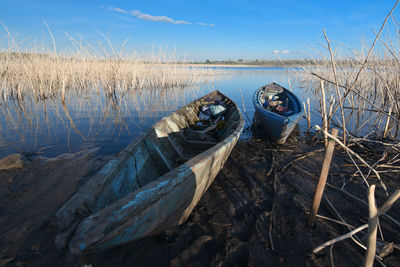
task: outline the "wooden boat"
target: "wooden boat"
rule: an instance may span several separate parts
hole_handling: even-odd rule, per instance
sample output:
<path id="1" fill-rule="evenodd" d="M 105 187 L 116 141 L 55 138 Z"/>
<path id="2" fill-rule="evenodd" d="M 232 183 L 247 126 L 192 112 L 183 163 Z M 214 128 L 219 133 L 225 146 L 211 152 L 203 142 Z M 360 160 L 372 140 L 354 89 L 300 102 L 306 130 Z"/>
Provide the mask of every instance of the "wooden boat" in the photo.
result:
<path id="1" fill-rule="evenodd" d="M 302 107 L 300 102 L 296 96 L 291 92 L 283 87 L 275 83 L 272 83 L 264 86 L 256 90 L 253 97 L 253 103 L 255 107 L 256 116 L 260 121 L 265 131 L 273 141 L 279 144 L 283 144 L 301 119 L 302 115 Z"/>
<path id="2" fill-rule="evenodd" d="M 52 224 L 59 231 L 55 241 L 58 247 L 69 247 L 71 253 L 76 254 L 101 250 L 150 235 L 156 234 L 170 227 L 184 223 L 197 203 L 208 188 L 224 164 L 242 132 L 244 124 L 243 117 L 237 105 L 217 90 L 173 112 L 156 123 L 144 134 L 116 155 L 77 192 L 53 217 Z M 198 116 L 202 106 L 212 104 L 216 99 L 226 107 L 225 113 L 217 119 L 223 123 L 206 125 L 204 129 L 193 128 L 199 120 Z"/>

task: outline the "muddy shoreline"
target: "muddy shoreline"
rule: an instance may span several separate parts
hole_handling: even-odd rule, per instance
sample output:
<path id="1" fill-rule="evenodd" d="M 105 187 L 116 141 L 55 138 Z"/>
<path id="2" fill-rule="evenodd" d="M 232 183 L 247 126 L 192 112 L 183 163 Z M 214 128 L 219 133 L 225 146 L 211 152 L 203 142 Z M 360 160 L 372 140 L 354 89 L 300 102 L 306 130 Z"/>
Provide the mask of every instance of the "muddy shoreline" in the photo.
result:
<path id="1" fill-rule="evenodd" d="M 285 145 L 277 146 L 265 140 L 255 138 L 237 143 L 225 165 L 196 207 L 185 224 L 166 231 L 161 234 L 125 244 L 105 251 L 79 257 L 70 255 L 67 250 L 56 250 L 54 243 L 55 231 L 49 225 L 50 216 L 97 170 L 106 162 L 106 158 L 98 158 L 93 150 L 50 160 L 32 156 L 30 163 L 21 169 L 0 171 L 0 266 L 80 266 L 84 264 L 95 266 L 297 266 L 331 266 L 360 266 L 365 252 L 349 238 L 326 248 L 317 254 L 311 254 L 312 249 L 330 239 L 348 232 L 348 227 L 326 219 L 317 218 L 316 225 L 312 230 L 306 226 L 307 215 L 324 155 L 322 143 L 307 137 L 291 136 Z M 344 190 L 362 200 L 367 201 L 367 189 L 360 176 L 351 176 L 354 170 L 344 152 L 336 148 L 333 159 L 325 195 L 347 223 L 356 227 L 368 221 L 368 207 L 344 193 L 341 189 L 345 183 Z M 398 226 L 383 217 L 380 221 L 385 242 L 400 243 L 400 231 Z M 387 185 L 389 193 L 400 187 L 400 180 L 396 173 L 385 173 L 382 177 Z M 381 261 L 387 266 L 400 266 L 400 250 L 395 250 Z M 325 199 L 321 204 L 319 214 L 337 220 L 337 216 Z M 400 204 L 396 203 L 388 213 L 395 219 L 400 220 Z M 377 186 L 377 201 L 379 207 L 386 199 L 383 190 Z M 366 231 L 357 236 L 363 241 Z M 379 183 L 371 177 L 370 183 Z M 371 152 L 370 158 L 375 155 Z"/>

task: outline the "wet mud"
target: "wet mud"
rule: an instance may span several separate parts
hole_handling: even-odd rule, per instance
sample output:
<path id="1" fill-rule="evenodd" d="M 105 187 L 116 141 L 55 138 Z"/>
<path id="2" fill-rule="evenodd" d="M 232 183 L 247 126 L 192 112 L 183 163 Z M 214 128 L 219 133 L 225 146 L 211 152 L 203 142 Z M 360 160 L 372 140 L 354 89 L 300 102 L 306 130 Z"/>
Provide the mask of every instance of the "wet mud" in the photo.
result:
<path id="1" fill-rule="evenodd" d="M 73 257 L 67 250 L 57 249 L 54 244 L 56 232 L 49 225 L 50 216 L 97 170 L 105 163 L 107 159 L 96 157 L 95 151 L 88 151 L 72 156 L 50 160 L 32 156 L 30 163 L 21 169 L 0 171 L 0 266 L 81 266 L 85 264 L 95 266 L 334 266 L 361 266 L 365 251 L 350 239 L 336 243 L 316 254 L 311 253 L 313 249 L 328 240 L 349 232 L 348 226 L 317 217 L 315 227 L 311 229 L 306 226 L 307 216 L 324 156 L 323 143 L 307 137 L 291 136 L 285 145 L 275 145 L 267 140 L 254 138 L 237 144 L 223 168 L 191 214 L 187 222 L 159 234 L 96 253 Z M 368 221 L 368 207 L 342 191 L 348 192 L 359 199 L 367 201 L 367 189 L 361 177 L 354 175 L 355 167 L 350 165 L 345 153 L 337 147 L 334 154 L 324 198 L 318 214 L 339 221 L 337 212 L 348 225 L 358 227 Z M 389 243 L 400 244 L 400 230 L 398 226 L 383 216 L 380 221 L 382 233 L 377 236 L 383 245 Z M 381 175 L 387 185 L 390 194 L 400 187 L 400 179 L 396 173 L 386 173 Z M 400 251 L 395 249 L 390 255 L 381 260 L 387 266 L 400 266 Z M 379 207 L 386 199 L 385 192 L 377 185 L 376 197 Z M 388 214 L 400 221 L 400 203 L 396 203 Z M 366 231 L 357 235 L 360 241 L 365 243 Z M 371 178 L 370 182 L 378 184 L 377 179 Z M 375 156 L 371 152 L 370 159 Z"/>

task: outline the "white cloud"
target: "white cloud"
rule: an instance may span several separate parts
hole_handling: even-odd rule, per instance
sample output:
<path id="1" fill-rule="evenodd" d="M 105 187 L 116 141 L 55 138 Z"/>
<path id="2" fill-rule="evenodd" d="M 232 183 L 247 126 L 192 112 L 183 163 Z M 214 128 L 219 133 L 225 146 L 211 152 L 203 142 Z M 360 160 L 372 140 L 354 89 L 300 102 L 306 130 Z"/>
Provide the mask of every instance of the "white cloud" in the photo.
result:
<path id="1" fill-rule="evenodd" d="M 141 11 L 137 10 L 134 10 L 130 13 L 134 16 L 135 16 L 140 19 L 149 21 L 164 22 L 176 24 L 190 24 L 192 23 L 188 22 L 181 20 L 175 20 L 166 16 L 155 16 L 143 13 Z"/>
<path id="2" fill-rule="evenodd" d="M 109 7 L 109 10 L 125 14 L 129 14 L 128 13 L 126 10 L 118 8 L 113 7 Z"/>
<path id="3" fill-rule="evenodd" d="M 290 50 L 273 50 L 272 52 L 275 54 L 286 54 L 290 53 Z"/>
<path id="4" fill-rule="evenodd" d="M 120 13 L 134 16 L 140 19 L 148 21 L 163 22 L 175 24 L 191 24 L 193 23 L 182 20 L 176 20 L 172 18 L 165 16 L 156 16 L 148 14 L 142 13 L 141 11 L 137 10 L 128 11 L 117 7 L 115 7 L 99 6 L 102 8 L 106 8 L 109 10 Z M 198 23 L 198 25 L 211 27 L 216 26 L 213 24 L 209 24 L 201 22 Z"/>
<path id="5" fill-rule="evenodd" d="M 210 24 L 199 22 L 196 24 L 203 26 L 208 26 L 213 27 L 214 25 L 215 24 Z"/>

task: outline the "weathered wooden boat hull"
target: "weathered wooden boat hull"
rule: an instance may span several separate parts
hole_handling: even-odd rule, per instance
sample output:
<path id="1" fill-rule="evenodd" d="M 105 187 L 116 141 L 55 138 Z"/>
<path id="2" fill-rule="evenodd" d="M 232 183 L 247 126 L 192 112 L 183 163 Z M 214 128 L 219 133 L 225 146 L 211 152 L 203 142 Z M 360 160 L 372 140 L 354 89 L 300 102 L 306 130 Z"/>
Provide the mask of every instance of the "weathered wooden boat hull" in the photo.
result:
<path id="1" fill-rule="evenodd" d="M 255 107 L 256 116 L 260 121 L 265 131 L 272 140 L 278 144 L 284 144 L 291 133 L 302 118 L 302 108 L 299 100 L 293 93 L 286 89 L 274 83 L 273 85 L 281 87 L 287 95 L 288 99 L 292 102 L 294 111 L 292 115 L 286 116 L 280 115 L 264 108 L 261 104 L 259 99 L 261 94 L 265 87 L 264 86 L 256 90 L 253 97 L 253 103 Z"/>
<path id="2" fill-rule="evenodd" d="M 54 221 L 60 232 L 56 239 L 56 243 L 61 247 L 69 244 L 70 252 L 75 253 L 89 252 L 101 250 L 130 241 L 161 232 L 169 227 L 181 224 L 186 221 L 191 212 L 201 197 L 211 184 L 224 164 L 242 132 L 244 121 L 239 109 L 236 104 L 220 93 L 216 91 L 188 105 L 157 122 L 140 138 L 129 145 L 111 160 L 74 195 L 55 215 Z M 226 115 L 227 125 L 220 141 L 213 146 L 211 142 L 203 141 L 186 141 L 182 143 L 182 130 L 194 121 L 197 117 L 198 108 L 202 103 L 214 95 L 221 95 L 226 101 L 228 106 Z M 193 156 L 188 152 L 196 154 L 195 150 L 200 147 L 203 151 Z M 203 146 L 212 146 L 205 150 Z"/>

